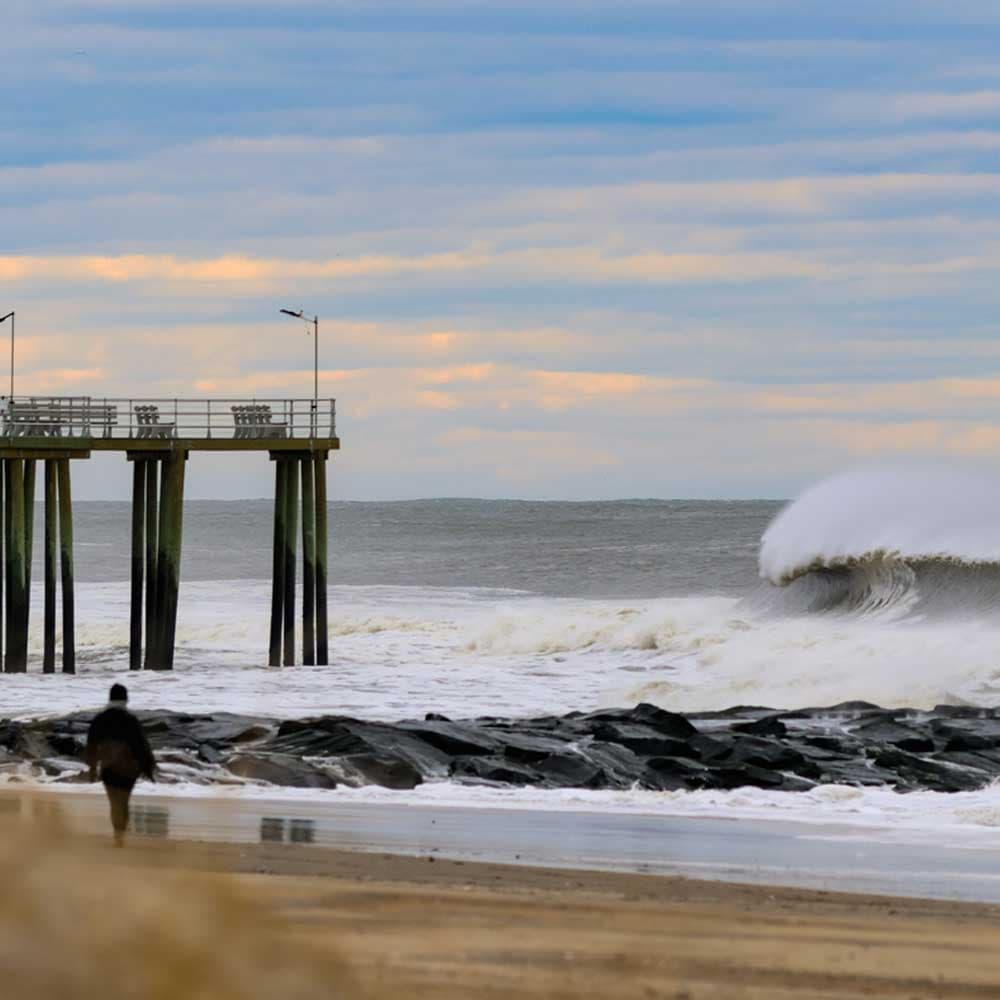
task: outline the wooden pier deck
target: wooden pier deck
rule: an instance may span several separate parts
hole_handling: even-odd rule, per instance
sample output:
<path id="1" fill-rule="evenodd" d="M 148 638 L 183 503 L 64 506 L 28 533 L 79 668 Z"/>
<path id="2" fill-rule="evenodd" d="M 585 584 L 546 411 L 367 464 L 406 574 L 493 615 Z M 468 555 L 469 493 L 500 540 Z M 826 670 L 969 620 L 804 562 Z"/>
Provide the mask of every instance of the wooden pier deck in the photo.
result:
<path id="1" fill-rule="evenodd" d="M 28 670 L 28 635 L 37 461 L 44 462 L 44 547 L 45 555 L 43 672 L 55 672 L 57 564 L 62 594 L 62 672 L 75 673 L 73 534 L 70 461 L 88 459 L 93 452 L 121 452 L 133 463 L 130 669 L 168 670 L 173 668 L 180 576 L 185 468 L 190 452 L 266 452 L 275 465 L 272 601 L 268 660 L 272 666 L 295 664 L 296 533 L 301 519 L 303 568 L 302 663 L 328 664 L 327 617 L 327 463 L 330 451 L 340 450 L 334 399 L 137 399 L 49 396 L 0 397 L 0 506 L 3 528 L 0 538 L 0 648 L 5 673 Z"/>

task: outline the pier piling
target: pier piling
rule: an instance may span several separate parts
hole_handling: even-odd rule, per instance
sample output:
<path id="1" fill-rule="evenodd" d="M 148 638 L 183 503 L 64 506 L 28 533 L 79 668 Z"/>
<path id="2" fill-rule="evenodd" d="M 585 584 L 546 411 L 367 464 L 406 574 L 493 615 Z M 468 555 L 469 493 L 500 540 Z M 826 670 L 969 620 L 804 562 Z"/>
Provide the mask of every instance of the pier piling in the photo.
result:
<path id="1" fill-rule="evenodd" d="M 58 491 L 61 577 L 62 591 L 62 618 L 63 646 L 62 669 L 63 673 L 76 674 L 75 651 L 75 597 L 73 551 L 73 525 L 70 462 L 66 457 L 56 460 Z"/>
<path id="2" fill-rule="evenodd" d="M 9 534 L 9 525 L 7 511 L 6 467 L 7 459 L 1 459 L 0 464 L 0 672 L 4 671 L 4 651 L 6 647 L 6 636 L 4 630 L 4 622 L 8 619 L 6 602 L 9 598 L 9 589 L 5 585 L 5 564 L 6 539 Z"/>
<path id="3" fill-rule="evenodd" d="M 145 622 L 146 641 L 144 663 L 146 669 L 151 669 L 155 658 L 155 643 L 158 632 L 157 605 L 156 593 L 158 574 L 157 564 L 158 546 L 158 460 L 149 458 L 143 459 L 135 458 L 136 463 L 141 462 L 145 467 L 144 479 L 145 483 Z"/>
<path id="4" fill-rule="evenodd" d="M 58 495 L 55 462 L 50 459 L 44 461 L 44 628 L 43 651 L 43 673 L 55 673 L 57 560 L 58 543 L 57 539 L 58 511 Z"/>
<path id="5" fill-rule="evenodd" d="M 302 547 L 303 569 L 303 605 L 302 610 L 303 632 L 303 665 L 315 665 L 315 569 L 316 543 L 315 501 L 313 463 L 311 456 L 301 459 L 302 491 Z"/>
<path id="6" fill-rule="evenodd" d="M 9 608 L 7 619 L 7 642 L 6 673 L 20 673 L 26 671 L 27 659 L 25 568 L 25 494 L 24 459 L 14 459 L 7 462 L 9 472 L 7 482 L 9 521 L 6 565 Z"/>
<path id="7" fill-rule="evenodd" d="M 280 666 L 281 662 L 283 624 L 284 617 L 285 523 L 286 500 L 285 495 L 286 488 L 285 461 L 275 459 L 275 486 L 273 520 L 272 585 L 269 648 L 269 666 Z"/>
<path id="8" fill-rule="evenodd" d="M 284 591 L 284 627 L 283 662 L 287 667 L 295 664 L 295 600 L 298 490 L 298 462 L 294 457 L 284 462 L 286 482 L 285 505 L 285 544 Z"/>
<path id="9" fill-rule="evenodd" d="M 156 605 L 157 631 L 152 669 L 163 670 L 173 669 L 178 601 L 183 518 L 183 496 L 186 453 L 175 452 L 162 461 L 158 539 Z"/>
<path id="10" fill-rule="evenodd" d="M 27 632 L 30 616 L 32 564 L 33 559 L 34 515 L 36 484 L 36 461 L 28 458 L 24 463 L 25 521 L 25 614 L 24 627 Z M 27 639 L 25 639 L 25 649 L 27 649 Z"/>
<path id="11" fill-rule="evenodd" d="M 140 670 L 142 665 L 142 635 L 145 510 L 146 488 L 145 477 L 148 461 L 137 459 L 133 461 L 133 478 L 131 536 L 130 636 L 129 653 L 129 670 Z"/>
<path id="12" fill-rule="evenodd" d="M 314 460 L 315 512 L 315 546 L 316 550 L 315 571 L 316 663 L 320 665 L 328 665 L 327 573 L 328 551 L 328 517 L 326 476 L 327 472 L 327 453 L 316 453 Z"/>

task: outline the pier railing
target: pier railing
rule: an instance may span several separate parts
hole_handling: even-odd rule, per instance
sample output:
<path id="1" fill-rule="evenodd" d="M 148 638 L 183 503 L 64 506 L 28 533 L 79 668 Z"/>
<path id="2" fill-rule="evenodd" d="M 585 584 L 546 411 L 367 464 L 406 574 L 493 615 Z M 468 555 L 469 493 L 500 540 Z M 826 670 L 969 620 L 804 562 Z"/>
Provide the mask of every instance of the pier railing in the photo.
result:
<path id="1" fill-rule="evenodd" d="M 330 439 L 336 437 L 336 401 L 332 399 L 277 399 L 257 398 L 221 399 L 72 397 L 68 396 L 0 396 L 0 434 L 5 439 L 34 438 L 74 438 L 122 440 L 152 440 L 161 439 L 271 441 L 289 439 Z"/>

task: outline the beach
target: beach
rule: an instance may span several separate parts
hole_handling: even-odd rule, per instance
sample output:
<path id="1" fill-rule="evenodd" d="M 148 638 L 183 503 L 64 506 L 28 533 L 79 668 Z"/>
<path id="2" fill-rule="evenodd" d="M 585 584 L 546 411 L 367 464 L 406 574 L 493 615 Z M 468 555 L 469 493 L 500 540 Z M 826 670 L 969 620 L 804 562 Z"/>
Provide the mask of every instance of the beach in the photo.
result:
<path id="1" fill-rule="evenodd" d="M 87 862 L 104 883 L 111 868 L 117 884 L 170 878 L 179 873 L 198 872 L 197 882 L 184 883 L 190 893 L 234 892 L 259 908 L 261 919 L 276 918 L 280 939 L 271 941 L 275 950 L 315 949 L 339 956 L 352 977 L 349 995 L 364 997 L 723 997 L 728 998 L 995 997 L 1000 986 L 1000 907 L 712 882 L 684 878 L 462 862 L 300 845 L 173 842 L 137 838 L 117 852 L 103 838 L 87 838 Z"/>
<path id="2" fill-rule="evenodd" d="M 238 821 L 224 837 L 220 817 L 236 817 L 232 805 L 210 798 L 197 807 L 215 822 L 155 831 L 148 799 L 140 796 L 133 813 L 136 828 L 123 851 L 112 847 L 108 829 L 96 821 L 104 812 L 103 796 L 30 792 L 0 797 L 6 900 L 0 908 L 0 929 L 13 949 L 19 934 L 30 935 L 36 948 L 51 935 L 51 908 L 74 929 L 60 942 L 71 969 L 77 933 L 87 956 L 115 947 L 116 921 L 128 941 L 159 940 L 142 970 L 172 959 L 181 946 L 205 951 L 200 976 L 226 955 L 252 968 L 233 943 L 280 955 L 304 980 L 307 997 L 718 997 L 722 998 L 995 997 L 1000 989 L 1000 905 L 957 899 L 931 899 L 771 885 L 760 872 L 756 884 L 634 871 L 543 865 L 529 857 L 513 864 L 448 857 L 432 844 L 406 853 L 378 849 L 389 838 L 348 828 L 350 847 L 240 837 Z M 369 830 L 407 830 L 412 809 L 403 806 L 373 811 Z M 74 920 L 75 909 L 89 912 L 95 900 L 115 908 L 113 922 Z M 741 824 L 718 820 L 719 836 L 738 844 Z M 246 998 L 269 995 L 253 985 L 219 995 Z M 193 921 L 175 914 L 195 913 L 194 943 L 175 941 Z M 32 907 L 43 909 L 41 939 L 32 933 Z M 674 841 L 664 836 L 660 851 L 665 858 L 676 853 Z M 292 819 L 271 817 L 270 824 L 295 829 Z M 26 993 L 34 998 L 67 994 L 58 991 Z M 855 862 L 848 851 L 843 858 L 845 872 Z M 485 816 L 502 829 L 502 815 Z M 75 995 L 90 996 L 83 981 Z M 142 928 L 152 918 L 154 934 Z"/>

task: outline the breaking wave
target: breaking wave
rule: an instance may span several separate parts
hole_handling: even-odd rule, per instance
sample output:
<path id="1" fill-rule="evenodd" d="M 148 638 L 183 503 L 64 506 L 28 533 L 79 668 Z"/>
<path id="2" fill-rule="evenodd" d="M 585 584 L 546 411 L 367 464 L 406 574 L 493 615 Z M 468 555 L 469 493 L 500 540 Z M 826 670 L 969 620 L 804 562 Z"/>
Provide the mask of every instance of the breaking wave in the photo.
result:
<path id="1" fill-rule="evenodd" d="M 761 578 L 773 585 L 755 597 L 765 610 L 792 613 L 839 611 L 894 617 L 919 616 L 991 616 L 1000 605 L 1000 478 L 973 469 L 948 466 L 865 468 L 828 479 L 807 490 L 776 517 L 762 538 L 759 562 Z"/>

